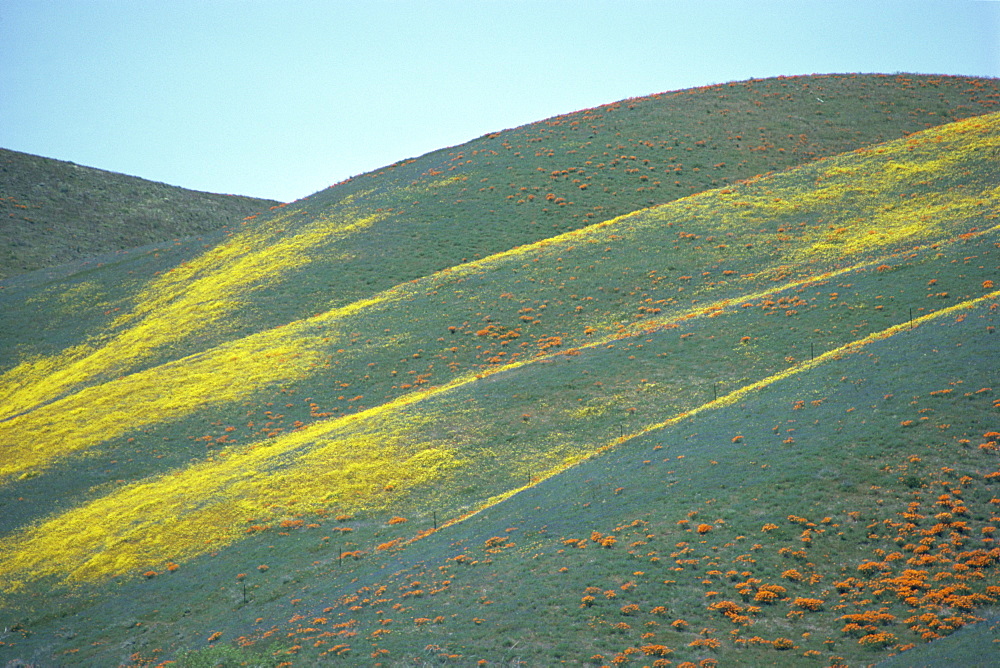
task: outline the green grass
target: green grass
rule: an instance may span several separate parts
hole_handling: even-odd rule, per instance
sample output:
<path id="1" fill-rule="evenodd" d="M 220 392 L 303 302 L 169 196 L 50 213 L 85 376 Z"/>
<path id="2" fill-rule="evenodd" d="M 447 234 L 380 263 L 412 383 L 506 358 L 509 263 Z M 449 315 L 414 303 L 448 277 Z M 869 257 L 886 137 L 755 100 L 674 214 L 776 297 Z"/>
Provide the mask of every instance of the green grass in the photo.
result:
<path id="1" fill-rule="evenodd" d="M 436 271 L 646 207 L 825 157 L 995 109 L 1000 97 L 996 80 L 941 76 L 848 74 L 751 80 L 631 99 L 495 133 L 351 179 L 251 222 L 250 229 L 293 231 L 316 221 L 346 219 L 381 209 L 384 216 L 361 234 L 333 235 L 326 241 L 326 256 L 337 260 L 308 263 L 256 289 L 244 309 L 246 322 L 224 322 L 205 343 L 220 341 L 347 304 Z M 183 238 L 140 252 L 119 252 L 120 246 L 106 244 L 102 249 L 116 252 L 99 271 L 33 277 L 33 290 L 46 288 L 62 293 L 95 276 L 109 276 L 109 308 L 121 308 L 147 278 L 192 257 L 236 228 L 219 231 L 227 219 L 203 229 L 204 240 Z M 0 296 L 4 311 L 24 326 L 3 331 L 0 361 L 17 359 L 8 351 L 16 345 L 25 352 L 44 354 L 61 349 L 59 333 L 71 342 L 87 332 L 76 313 L 38 315 L 39 309 L 25 308 L 19 282 L 8 282 Z M 28 332 L 52 332 L 40 339 Z"/>
<path id="2" fill-rule="evenodd" d="M 630 646 L 665 644 L 676 662 L 715 656 L 723 663 L 801 665 L 808 650 L 845 658 L 852 666 L 882 657 L 840 631 L 842 615 L 884 609 L 898 618 L 884 629 L 899 636 L 899 643 L 921 641 L 901 620 L 934 609 L 941 617 L 952 614 L 930 604 L 915 612 L 896 595 L 839 593 L 833 583 L 859 574 L 859 564 L 880 560 L 878 551 L 914 556 L 889 524 L 914 500 L 931 510 L 943 485 L 958 488 L 969 509 L 968 552 L 979 546 L 980 527 L 989 523 L 991 490 L 980 476 L 996 466 L 995 457 L 961 444 L 963 438 L 977 439 L 994 393 L 930 394 L 944 388 L 977 388 L 992 378 L 974 362 L 996 355 L 996 339 L 964 323 L 926 326 L 839 361 L 774 385 L 741 405 L 711 412 L 628 443 L 516 495 L 499 507 L 411 545 L 395 560 L 385 557 L 370 564 L 322 565 L 300 601 L 286 606 L 286 613 L 244 630 L 248 637 L 278 625 L 277 637 L 296 637 L 295 659 L 309 665 L 325 647 L 310 646 L 342 622 L 357 636 L 334 636 L 326 646 L 349 641 L 353 652 L 386 649 L 389 666 L 413 656 L 461 655 L 465 666 L 481 659 L 498 666 L 519 656 L 530 665 L 553 661 L 557 644 L 573 664 L 599 653 L 610 659 Z M 825 609 L 789 621 L 790 601 L 762 604 L 750 627 L 738 627 L 707 607 L 714 600 L 732 600 L 746 608 L 734 585 L 752 578 L 788 587 L 789 597 L 822 598 Z M 784 651 L 760 644 L 738 649 L 728 631 L 739 628 L 741 637 L 792 638 L 798 648 Z M 902 349 L 929 361 L 920 377 L 882 361 Z M 931 407 L 934 422 L 948 419 L 947 430 L 935 424 L 900 430 L 898 419 Z M 783 446 L 767 424 L 796 424 L 796 445 Z M 687 646 L 702 635 L 722 640 L 719 651 L 700 652 Z M 822 531 L 806 544 L 799 537 L 805 526 L 789 516 L 804 517 Z M 791 568 L 820 576 L 816 583 L 789 580 L 781 574 Z M 514 545 L 490 554 L 485 542 L 494 536 L 507 536 Z M 601 548 L 589 538 L 592 530 L 618 538 L 613 548 Z M 754 416 L 741 444 L 731 443 L 734 423 L 747 424 L 747 415 Z M 796 401 L 819 392 L 823 403 L 795 409 Z M 957 356 L 934 351 L 959 343 L 967 349 Z M 688 527 L 703 522 L 714 525 L 703 538 Z M 590 586 L 598 588 L 593 605 L 581 607 Z M 953 573 L 950 563 L 931 565 L 931 572 Z M 585 549 L 565 546 L 566 538 L 584 539 Z M 418 579 L 425 594 L 406 597 Z M 689 622 L 681 631 L 669 626 L 677 618 Z M 633 628 L 617 632 L 612 626 L 623 620 Z M 887 576 L 912 567 L 903 560 Z M 634 614 L 620 613 L 630 603 L 640 607 Z M 288 651 L 286 639 L 268 651 Z M 935 523 L 930 517 L 917 523 L 923 530 Z M 918 487 L 905 483 L 911 475 L 921 479 Z M 778 526 L 770 533 L 760 531 L 767 522 Z M 995 563 L 985 570 L 995 582 Z M 393 632 L 373 639 L 378 628 Z"/>
<path id="3" fill-rule="evenodd" d="M 995 615 L 990 618 L 973 626 L 965 627 L 948 637 L 886 660 L 878 665 L 888 668 L 919 666 L 923 668 L 934 668 L 958 665 L 980 668 L 985 668 L 996 664 L 995 655 L 1000 636 L 998 632 L 998 621 Z"/>
<path id="4" fill-rule="evenodd" d="M 443 655 L 462 655 L 462 665 L 484 659 L 496 666 L 519 657 L 530 665 L 552 661 L 559 650 L 574 664 L 600 653 L 609 659 L 633 645 L 665 644 L 676 662 L 715 656 L 722 662 L 801 665 L 805 651 L 845 657 L 852 666 L 879 658 L 840 630 L 839 616 L 882 607 L 898 618 L 888 629 L 906 643 L 916 636 L 901 621 L 914 613 L 893 594 L 865 602 L 869 596 L 838 593 L 833 582 L 860 575 L 858 564 L 879 560 L 877 550 L 914 555 L 894 539 L 896 530 L 887 525 L 915 499 L 930 510 L 937 499 L 942 465 L 954 469 L 940 480 L 960 488 L 969 510 L 969 551 L 978 545 L 979 527 L 989 520 L 990 491 L 980 477 L 996 458 L 959 442 L 977 436 L 995 393 L 930 394 L 946 387 L 975 388 L 990 380 L 990 371 L 976 368 L 975 361 L 996 355 L 996 340 L 966 322 L 925 326 L 832 364 L 776 384 L 740 405 L 714 411 L 630 442 L 518 494 L 500 506 L 417 542 L 397 554 L 339 564 L 336 549 L 320 548 L 322 529 L 270 540 L 287 558 L 284 572 L 259 575 L 250 569 L 267 551 L 242 555 L 252 580 L 250 606 L 242 605 L 236 579 L 228 577 L 229 628 L 250 640 L 276 627 L 279 631 L 255 643 L 268 656 L 301 645 L 289 658 L 310 666 L 327 647 L 345 642 L 362 661 L 373 651 L 387 649 L 389 666 L 419 654 L 430 662 Z M 746 607 L 734 586 L 752 576 L 788 588 L 791 596 L 823 598 L 825 610 L 788 621 L 789 601 L 764 604 L 740 637 L 791 638 L 799 648 L 783 652 L 760 644 L 738 650 L 727 633 L 736 626 L 706 607 L 714 600 L 733 600 Z M 883 361 L 902 349 L 929 361 L 920 377 Z M 949 420 L 948 430 L 930 424 L 905 431 L 897 420 L 931 407 L 934 422 Z M 715 653 L 688 648 L 704 628 L 725 644 Z M 767 425 L 790 423 L 796 424 L 796 444 L 785 447 Z M 804 526 L 788 516 L 804 517 L 825 531 L 806 544 L 799 539 Z M 822 576 L 815 584 L 781 577 L 790 567 Z M 734 423 L 747 424 L 747 415 L 755 416 L 740 445 L 730 442 Z M 271 599 L 272 579 L 294 576 L 282 597 Z M 613 548 L 601 548 L 589 538 L 592 530 L 618 538 Z M 485 541 L 503 535 L 515 544 L 490 555 Z M 704 538 L 678 522 L 682 520 L 715 526 Z M 823 402 L 795 409 L 796 402 L 819 391 Z M 593 606 L 580 607 L 588 587 L 598 587 Z M 933 352 L 962 342 L 960 356 Z M 566 538 L 584 539 L 585 549 L 565 546 Z M 260 621 L 250 620 L 268 605 L 276 610 Z M 623 616 L 621 607 L 635 603 L 640 611 Z M 612 626 L 622 620 L 633 628 L 619 633 Z M 681 631 L 669 626 L 677 618 L 689 622 Z M 931 572 L 952 572 L 951 564 L 939 564 Z M 416 579 L 424 594 L 409 597 Z M 345 629 L 357 635 L 322 637 Z M 916 488 L 905 482 L 912 475 L 922 480 Z M 184 577 L 205 583 L 201 571 Z M 779 526 L 771 533 L 760 532 L 768 522 Z M 917 522 L 925 530 L 935 522 L 931 518 Z M 977 477 L 969 483 L 956 482 L 965 474 Z M 372 639 L 379 627 L 393 632 Z M 666 606 L 667 613 L 650 613 L 655 606 Z M 903 561 L 889 575 L 910 567 Z"/>
<path id="5" fill-rule="evenodd" d="M 606 162 L 581 193 L 603 224 L 573 232 L 592 219 L 554 201 L 573 179 L 536 171 L 542 147 L 584 147 L 582 131 L 631 135 L 630 151 L 658 150 L 666 128 L 727 95 L 781 129 L 783 112 L 818 90 L 839 102 L 821 110 L 867 137 L 886 131 L 875 93 L 901 109 L 891 133 L 929 119 L 929 97 L 989 107 L 996 83 L 943 78 L 816 77 L 752 82 L 637 100 L 503 133 L 365 176 L 216 234 L 120 254 L 105 264 L 7 280 L 0 296 L 17 313 L 41 312 L 37 336 L 5 329 L 4 436 L 9 446 L 0 498 L 6 627 L 0 657 L 82 665 L 150 665 L 181 656 L 190 665 L 341 662 L 345 665 L 604 664 L 650 665 L 663 645 L 674 663 L 716 658 L 722 664 L 870 664 L 985 617 L 999 583 L 989 527 L 996 525 L 996 453 L 984 444 L 996 429 L 996 233 L 995 118 L 985 117 L 646 208 L 648 192 L 613 188 L 616 180 L 643 176 Z M 843 615 L 882 610 L 893 617 L 875 640 L 843 631 Z M 519 204 L 490 182 L 508 178 L 554 194 Z M 805 162 L 812 148 L 858 148 L 833 129 L 824 141 L 783 152 Z M 914 594 L 892 579 L 908 568 L 928 571 Z M 752 600 L 765 583 L 786 588 L 772 603 Z M 747 152 L 747 170 L 760 169 L 761 151 Z M 735 149 L 715 140 L 690 152 Z M 729 600 L 732 618 L 709 606 Z M 824 601 L 814 612 L 795 598 Z"/>
<path id="6" fill-rule="evenodd" d="M 3 221 L 4 241 L 0 249 L 0 280 L 38 270 L 171 239 L 215 231 L 224 225 L 237 223 L 245 217 L 267 211 L 279 202 L 258 198 L 197 192 L 120 174 L 0 148 L 0 215 Z"/>

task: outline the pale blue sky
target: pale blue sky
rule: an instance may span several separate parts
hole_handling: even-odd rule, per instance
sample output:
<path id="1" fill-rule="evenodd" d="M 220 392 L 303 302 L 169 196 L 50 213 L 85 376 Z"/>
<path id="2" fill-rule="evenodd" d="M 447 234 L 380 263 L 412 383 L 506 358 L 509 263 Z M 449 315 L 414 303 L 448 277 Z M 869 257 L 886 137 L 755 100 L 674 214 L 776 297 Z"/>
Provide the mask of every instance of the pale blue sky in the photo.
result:
<path id="1" fill-rule="evenodd" d="M 632 96 L 755 77 L 834 72 L 905 72 L 1000 76 L 1000 2 L 985 0 L 802 0 L 751 2 L 699 0 L 443 1 L 171 0 L 0 0 L 0 146 L 196 189 L 293 200 L 350 176 L 498 130 Z"/>

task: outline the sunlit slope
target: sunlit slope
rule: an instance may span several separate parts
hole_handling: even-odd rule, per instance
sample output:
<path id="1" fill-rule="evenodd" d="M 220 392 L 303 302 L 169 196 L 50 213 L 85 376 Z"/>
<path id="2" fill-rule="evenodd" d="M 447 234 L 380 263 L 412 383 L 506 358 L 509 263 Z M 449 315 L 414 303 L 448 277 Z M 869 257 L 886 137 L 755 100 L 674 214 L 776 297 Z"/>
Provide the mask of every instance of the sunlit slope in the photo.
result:
<path id="1" fill-rule="evenodd" d="M 130 447 L 151 477 L 97 491 L 75 490 L 80 505 L 13 532 L 4 541 L 0 571 L 13 589 L 39 578 L 93 582 L 183 560 L 245 537 L 248 524 L 278 522 L 290 509 L 427 509 L 430 499 L 444 521 L 562 469 L 621 437 L 666 423 L 718 396 L 720 400 L 762 381 L 771 382 L 845 344 L 894 334 L 912 318 L 953 317 L 948 308 L 977 309 L 996 296 L 983 269 L 996 242 L 998 114 L 946 126 L 746 185 L 691 197 L 426 277 L 363 301 L 161 366 L 105 368 L 99 346 L 63 379 L 54 363 L 36 377 L 28 366 L 8 375 L 7 404 L 25 407 L 3 422 L 5 493 L 20 499 L 44 492 L 49 473 L 78 463 L 71 455 L 97 449 Z M 150 427 L 168 435 L 176 451 L 201 461 L 168 470 L 152 459 Z M 905 280 L 930 271 L 940 275 L 931 286 Z M 157 332 L 156 308 L 135 321 Z M 98 373 L 79 375 L 91 358 Z"/>
<path id="2" fill-rule="evenodd" d="M 22 379 L 45 377 L 44 382 L 33 384 L 31 392 L 0 392 L 0 420 L 50 402 L 85 384 L 108 379 L 149 365 L 148 361 L 179 356 L 174 347 L 200 342 L 202 332 L 216 328 L 245 309 L 263 283 L 280 279 L 282 274 L 310 261 L 308 254 L 323 245 L 370 224 L 378 215 L 366 218 L 316 222 L 297 233 L 283 235 L 283 230 L 248 231 L 234 235 L 226 242 L 152 280 L 135 297 L 135 306 L 114 319 L 103 334 L 56 356 L 29 359 L 6 373 L 7 387 L 13 389 L 26 385 Z M 285 219 L 279 217 L 272 223 L 278 225 Z"/>
<path id="3" fill-rule="evenodd" d="M 170 349 L 159 348 L 157 360 L 163 362 L 259 331 L 364 299 L 398 284 L 465 262 L 707 189 L 888 139 L 955 119 L 991 111 L 1000 99 L 996 80 L 956 77 L 857 75 L 827 75 L 754 80 L 658 94 L 584 110 L 500 132 L 362 175 L 218 234 L 179 240 L 142 251 L 125 253 L 42 280 L 33 275 L 33 288 L 0 290 L 0 307 L 9 317 L 0 322 L 0 368 L 7 369 L 32 354 L 49 355 L 109 334 L 117 317 L 145 301 L 161 275 L 198 256 L 204 244 L 235 261 L 234 237 L 264 239 L 274 235 L 347 227 L 353 232 L 330 234 L 288 263 L 272 263 L 266 279 L 246 277 L 256 287 L 228 317 L 206 317 L 212 326 L 175 329 Z"/>
<path id="4" fill-rule="evenodd" d="M 200 399 L 219 401 L 221 386 L 242 397 L 268 378 L 245 367 L 270 362 L 247 351 L 326 354 L 347 372 L 341 381 L 357 389 L 375 388 L 376 394 L 354 404 L 374 405 L 413 386 L 449 380 L 457 373 L 532 357 L 547 350 L 570 348 L 601 338 L 719 308 L 715 302 L 773 290 L 776 283 L 871 262 L 907 245 L 947 237 L 960 225 L 994 215 L 997 190 L 987 168 L 996 151 L 993 115 L 887 146 L 821 163 L 795 173 L 735 190 L 727 189 L 618 219 L 440 273 L 278 330 L 271 330 L 190 358 L 186 368 L 211 370 L 211 385 L 185 384 L 192 397 L 162 391 L 164 380 L 149 381 L 145 392 L 136 386 L 162 372 L 155 366 L 138 375 L 158 353 L 188 333 L 210 327 L 251 300 L 256 283 L 297 264 L 314 243 L 366 221 L 305 230 L 274 240 L 249 232 L 166 275 L 152 285 L 134 310 L 118 317 L 119 326 L 106 340 L 20 365 L 3 376 L 4 415 L 11 429 L 39 415 L 39 443 L 56 415 L 84 413 L 93 433 L 74 442 L 73 429 L 59 435 L 66 451 L 84 448 L 102 428 L 99 409 L 87 411 L 85 403 L 106 404 L 142 423 L 159 420 L 157 409 L 142 417 L 125 402 L 72 394 L 72 390 L 101 382 L 154 408 L 162 401 L 196 407 Z M 448 369 L 410 379 L 376 378 L 367 372 L 379 363 L 396 365 L 395 355 L 433 353 L 444 356 Z M 6 471 L 25 470 L 39 462 L 11 456 Z M 24 445 L 45 460 L 60 452 Z M 134 429 L 129 420 L 115 420 L 118 434 Z M 338 347 L 363 340 L 367 343 L 354 349 Z M 248 374 L 260 381 L 234 383 Z M 958 174 L 983 174 L 979 180 Z"/>

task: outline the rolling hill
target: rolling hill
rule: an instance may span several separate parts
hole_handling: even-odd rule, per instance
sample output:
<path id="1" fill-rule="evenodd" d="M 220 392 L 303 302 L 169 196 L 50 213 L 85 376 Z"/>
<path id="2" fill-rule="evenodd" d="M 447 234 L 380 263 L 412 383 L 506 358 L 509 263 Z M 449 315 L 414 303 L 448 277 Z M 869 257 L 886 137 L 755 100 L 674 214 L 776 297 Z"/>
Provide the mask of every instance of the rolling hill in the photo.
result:
<path id="1" fill-rule="evenodd" d="M 224 224 L 238 223 L 243 217 L 266 211 L 279 202 L 257 198 L 197 192 L 120 174 L 0 148 L 0 228 L 4 241 L 0 262 L 0 279 L 91 257 L 96 255 L 216 230 Z"/>
<path id="2" fill-rule="evenodd" d="M 6 323 L 0 395 L 1 606 L 11 619 L 0 656 L 46 664 L 312 665 L 320 661 L 350 665 L 747 665 L 867 665 L 901 652 L 927 652 L 957 630 L 980 641 L 1000 594 L 996 358 L 1000 120 L 996 80 L 848 75 L 751 81 L 631 100 L 492 135 L 360 177 L 216 232 L 3 282 L 0 304 L 38 326 L 31 334 Z"/>

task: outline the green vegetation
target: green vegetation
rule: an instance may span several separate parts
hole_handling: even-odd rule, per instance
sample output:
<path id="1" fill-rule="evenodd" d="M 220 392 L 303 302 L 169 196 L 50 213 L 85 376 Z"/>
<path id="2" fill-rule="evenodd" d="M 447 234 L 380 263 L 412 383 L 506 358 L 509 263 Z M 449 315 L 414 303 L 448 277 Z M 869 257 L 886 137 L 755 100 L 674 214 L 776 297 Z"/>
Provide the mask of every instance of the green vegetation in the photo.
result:
<path id="1" fill-rule="evenodd" d="M 997 99 L 997 82 L 940 77 L 831 76 L 754 81 L 631 100 L 492 135 L 358 178 L 213 234 L 120 254 L 109 263 L 0 283 L 3 307 L 45 320 L 34 337 L 5 327 L 0 397 L 1 602 L 11 620 L 0 657 L 81 664 L 179 665 L 552 665 L 863 665 L 965 635 L 947 655 L 961 657 L 989 637 L 974 627 L 1000 598 L 997 395 L 998 244 L 1000 113 L 935 124 L 989 109 Z M 802 144 L 764 146 L 726 148 L 717 124 L 680 143 L 673 114 L 699 126 L 720 101 L 784 132 L 791 107 L 820 96 L 827 133 Z M 686 149 L 746 156 L 705 183 L 692 166 L 688 191 L 661 197 L 662 174 Z M 583 160 L 573 172 L 547 171 L 538 164 L 560 155 Z M 894 133 L 917 133 L 869 147 L 855 138 L 882 138 L 890 107 Z M 623 150 L 605 161 L 591 144 L 613 136 Z M 757 162 L 777 146 L 776 163 Z"/>
<path id="2" fill-rule="evenodd" d="M 279 202 L 257 198 L 197 192 L 120 174 L 0 148 L 0 227 L 3 231 L 3 244 L 0 248 L 0 279 L 157 242 L 214 231 L 223 225 L 236 223 L 246 216 L 264 212 Z"/>

